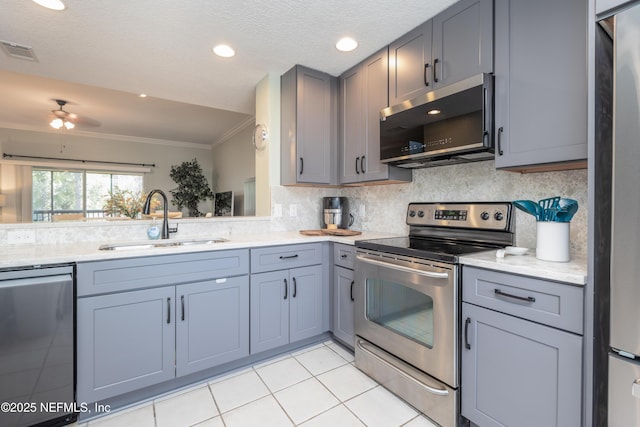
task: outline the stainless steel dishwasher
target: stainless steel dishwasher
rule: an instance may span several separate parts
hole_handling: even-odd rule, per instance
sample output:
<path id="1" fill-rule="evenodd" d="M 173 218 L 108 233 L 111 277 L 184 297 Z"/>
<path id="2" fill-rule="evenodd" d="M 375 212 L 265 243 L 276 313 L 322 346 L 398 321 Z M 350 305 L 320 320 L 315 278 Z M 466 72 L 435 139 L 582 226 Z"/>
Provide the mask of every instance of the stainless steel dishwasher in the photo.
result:
<path id="1" fill-rule="evenodd" d="M 0 270 L 0 425 L 8 427 L 34 425 L 63 425 L 73 422 L 77 418 L 75 399 L 74 323 L 74 290 L 73 267 L 69 265 L 7 270 Z"/>

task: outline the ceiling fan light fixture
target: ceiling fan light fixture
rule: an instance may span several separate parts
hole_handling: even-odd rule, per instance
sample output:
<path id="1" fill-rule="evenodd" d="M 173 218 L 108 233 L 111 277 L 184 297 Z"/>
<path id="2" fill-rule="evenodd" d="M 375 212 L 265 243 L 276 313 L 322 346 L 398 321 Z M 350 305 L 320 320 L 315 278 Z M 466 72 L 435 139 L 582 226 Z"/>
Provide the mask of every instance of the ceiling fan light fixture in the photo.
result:
<path id="1" fill-rule="evenodd" d="M 64 3 L 60 0 L 33 0 L 35 3 L 48 9 L 58 11 L 64 10 L 66 7 Z"/>
<path id="2" fill-rule="evenodd" d="M 59 118 L 56 118 L 50 122 L 50 126 L 54 128 L 55 129 L 60 129 L 64 124 L 63 120 Z"/>
<path id="3" fill-rule="evenodd" d="M 74 128 L 75 126 L 72 122 L 68 121 L 64 121 L 64 125 L 67 130 L 70 130 Z"/>

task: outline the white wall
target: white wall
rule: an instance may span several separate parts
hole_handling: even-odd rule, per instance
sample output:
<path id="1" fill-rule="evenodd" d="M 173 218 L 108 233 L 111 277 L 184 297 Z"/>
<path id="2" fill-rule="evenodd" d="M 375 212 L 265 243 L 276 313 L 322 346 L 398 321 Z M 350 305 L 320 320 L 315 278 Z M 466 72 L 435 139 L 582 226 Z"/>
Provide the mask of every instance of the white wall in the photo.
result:
<path id="1" fill-rule="evenodd" d="M 247 179 L 255 177 L 255 169 L 256 165 L 255 161 L 254 148 L 252 142 L 254 123 L 250 122 L 243 128 L 227 140 L 214 146 L 212 152 L 213 173 L 212 184 L 215 192 L 234 191 L 234 216 L 244 215 L 243 205 L 244 197 L 244 183 Z"/>
<path id="2" fill-rule="evenodd" d="M 4 153 L 20 155 L 118 162 L 156 164 L 144 177 L 145 191 L 157 188 L 162 189 L 171 198 L 169 191 L 177 186 L 169 175 L 171 166 L 197 158 L 205 176 L 210 180 L 213 169 L 211 151 L 211 147 L 207 146 L 203 147 L 196 144 L 175 143 L 159 141 L 140 142 L 135 140 L 99 138 L 74 135 L 73 131 L 67 132 L 63 131 L 58 134 L 0 128 L 0 148 Z M 212 211 L 212 202 L 208 201 L 202 204 L 201 212 Z M 7 182 L 2 182 L 3 188 L 11 184 Z M 78 163 L 76 168 L 83 169 L 82 163 Z"/>

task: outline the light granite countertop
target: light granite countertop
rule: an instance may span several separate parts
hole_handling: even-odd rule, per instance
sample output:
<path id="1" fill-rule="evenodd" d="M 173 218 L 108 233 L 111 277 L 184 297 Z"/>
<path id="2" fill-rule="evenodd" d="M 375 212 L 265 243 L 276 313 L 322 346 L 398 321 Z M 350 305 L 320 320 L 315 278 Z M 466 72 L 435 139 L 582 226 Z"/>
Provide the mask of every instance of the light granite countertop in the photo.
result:
<path id="1" fill-rule="evenodd" d="M 173 246 L 156 248 L 147 248 L 120 250 L 99 250 L 100 242 L 95 242 L 51 245 L 42 244 L 22 245 L 6 245 L 0 248 L 0 269 L 26 267 L 55 264 L 151 256 L 184 253 L 259 247 L 317 242 L 325 241 L 353 245 L 357 240 L 372 239 L 396 236 L 388 234 L 367 232 L 354 236 L 307 236 L 293 232 L 273 232 L 261 234 L 241 234 L 228 236 L 226 242 L 200 245 Z M 140 240 L 121 242 L 125 244 L 138 244 L 143 245 L 161 241 Z M 200 235 L 197 239 L 212 239 L 218 236 Z M 118 242 L 109 242 L 113 244 Z"/>
<path id="2" fill-rule="evenodd" d="M 502 272 L 523 275 L 543 279 L 562 282 L 577 285 L 585 285 L 587 282 L 587 261 L 586 256 L 578 254 L 571 254 L 570 262 L 554 262 L 538 260 L 535 256 L 535 249 L 530 249 L 527 254 L 519 256 L 507 255 L 503 258 L 496 258 L 496 250 L 488 251 L 462 257 L 458 258 L 461 264 L 483 268 Z"/>

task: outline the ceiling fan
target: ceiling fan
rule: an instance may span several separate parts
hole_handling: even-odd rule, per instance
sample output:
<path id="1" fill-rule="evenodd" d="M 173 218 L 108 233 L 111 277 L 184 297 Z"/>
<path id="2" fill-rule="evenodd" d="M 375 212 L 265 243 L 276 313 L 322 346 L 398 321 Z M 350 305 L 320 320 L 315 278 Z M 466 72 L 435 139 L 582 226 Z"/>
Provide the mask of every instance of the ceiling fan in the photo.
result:
<path id="1" fill-rule="evenodd" d="M 55 117 L 50 123 L 50 126 L 56 129 L 60 129 L 63 127 L 68 130 L 73 129 L 77 125 L 96 126 L 100 126 L 99 122 L 95 120 L 87 118 L 80 119 L 76 114 L 68 112 L 63 107 L 68 104 L 68 101 L 60 99 L 53 99 L 57 104 L 59 108 L 51 111 Z"/>

